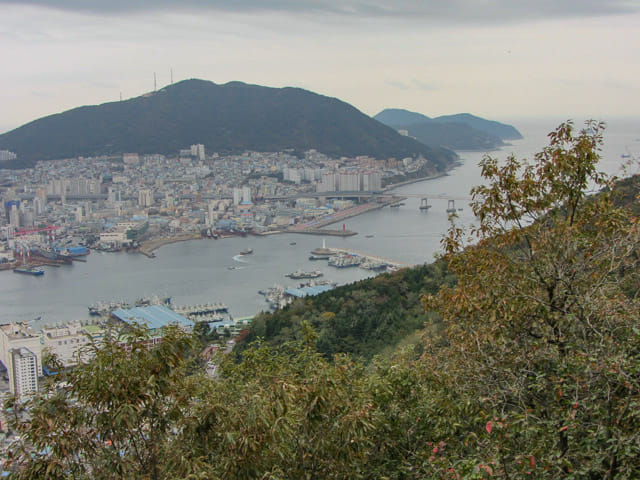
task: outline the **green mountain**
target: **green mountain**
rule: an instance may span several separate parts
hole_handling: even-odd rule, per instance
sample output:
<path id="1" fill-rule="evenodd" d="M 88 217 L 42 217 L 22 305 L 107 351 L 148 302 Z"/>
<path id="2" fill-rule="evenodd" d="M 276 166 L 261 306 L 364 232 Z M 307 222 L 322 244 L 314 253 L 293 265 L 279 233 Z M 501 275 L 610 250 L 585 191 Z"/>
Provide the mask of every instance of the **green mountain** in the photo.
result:
<path id="1" fill-rule="evenodd" d="M 390 108 L 384 110 L 373 117 L 380 122 L 390 126 L 399 125 L 408 125 L 429 122 L 433 119 L 417 112 L 413 112 L 403 109 L 398 109 Z"/>
<path id="2" fill-rule="evenodd" d="M 417 156 L 422 155 L 431 161 L 435 169 L 442 170 L 455 158 L 455 154 L 445 149 L 428 147 L 412 139 L 399 135 L 396 131 L 373 120 L 345 102 L 298 88 L 272 88 L 235 82 L 220 85 L 207 81 L 192 79 L 173 84 L 158 91 L 127 100 L 77 108 L 36 120 L 0 136 L 0 148 L 16 152 L 19 160 L 12 163 L 13 167 L 20 168 L 41 160 L 86 156 L 120 154 L 125 152 L 177 154 L 179 149 L 201 142 L 209 152 L 230 153 L 246 151 L 316 150 L 332 156 L 370 155 L 379 158 Z"/>
<path id="3" fill-rule="evenodd" d="M 442 123 L 454 123 L 467 125 L 472 128 L 482 131 L 488 134 L 497 136 L 503 140 L 513 140 L 522 139 L 523 137 L 519 131 L 513 126 L 495 121 L 487 120 L 468 113 L 442 116 L 434 118 L 435 121 Z"/>
<path id="4" fill-rule="evenodd" d="M 504 145 L 504 140 L 519 139 L 523 136 L 512 126 L 493 121 L 487 120 L 468 114 L 460 114 L 430 118 L 422 114 L 401 109 L 387 109 L 372 117 L 381 122 L 398 130 L 406 130 L 410 136 L 427 145 L 438 145 L 457 150 L 491 150 Z"/>

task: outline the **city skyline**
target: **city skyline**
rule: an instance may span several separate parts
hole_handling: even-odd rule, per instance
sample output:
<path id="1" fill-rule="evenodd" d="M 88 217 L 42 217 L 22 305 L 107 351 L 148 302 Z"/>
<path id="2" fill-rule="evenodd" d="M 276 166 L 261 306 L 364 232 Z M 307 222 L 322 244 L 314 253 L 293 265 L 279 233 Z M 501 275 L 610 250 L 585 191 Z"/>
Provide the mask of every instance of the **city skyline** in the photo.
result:
<path id="1" fill-rule="evenodd" d="M 361 0 L 337 2 L 330 0 L 300 1 L 291 6 L 281 0 L 228 2 L 188 0 L 178 7 L 167 1 L 118 2 L 59 0 L 54 9 L 41 0 L 0 0 L 5 20 L 0 36 L 5 47 L 0 57 L 8 67 L 0 82 L 4 94 L 0 133 L 38 118 L 80 106 L 136 97 L 157 87 L 188 78 L 200 78 L 219 83 L 237 81 L 275 87 L 295 86 L 346 101 L 370 116 L 386 108 L 405 108 L 430 116 L 466 112 L 502 121 L 520 117 L 548 115 L 562 118 L 636 114 L 639 106 L 636 26 L 640 20 L 640 1 L 586 1 L 524 2 L 495 0 L 481 3 L 463 0 L 453 2 Z"/>

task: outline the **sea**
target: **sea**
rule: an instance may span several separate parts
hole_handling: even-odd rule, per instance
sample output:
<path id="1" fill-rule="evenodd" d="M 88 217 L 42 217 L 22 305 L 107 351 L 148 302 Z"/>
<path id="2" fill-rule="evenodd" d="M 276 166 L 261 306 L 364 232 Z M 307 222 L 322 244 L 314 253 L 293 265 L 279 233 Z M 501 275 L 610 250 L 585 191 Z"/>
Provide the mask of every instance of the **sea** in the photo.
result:
<path id="1" fill-rule="evenodd" d="M 75 262 L 72 266 L 46 267 L 44 276 L 17 275 L 9 271 L 0 271 L 0 323 L 26 321 L 37 327 L 88 319 L 88 306 L 101 301 L 121 301 L 132 302 L 141 297 L 169 296 L 174 306 L 224 302 L 234 318 L 252 316 L 268 307 L 260 291 L 277 284 L 294 287 L 301 281 L 286 279 L 285 274 L 299 270 L 321 270 L 325 279 L 341 284 L 347 284 L 371 276 L 372 272 L 357 268 L 335 269 L 323 261 L 309 261 L 310 251 L 325 242 L 327 247 L 338 247 L 385 258 L 408 265 L 430 263 L 442 250 L 441 241 L 450 225 L 447 210 L 449 198 L 455 199 L 459 225 L 472 225 L 475 219 L 469 206 L 471 188 L 482 182 L 478 163 L 486 154 L 502 160 L 512 154 L 521 159 L 530 159 L 548 143 L 547 135 L 564 119 L 538 118 L 534 119 L 512 119 L 512 123 L 525 137 L 495 152 L 458 152 L 462 162 L 445 176 L 396 188 L 393 193 L 417 195 L 406 199 L 398 209 L 387 207 L 347 219 L 332 228 L 345 228 L 359 233 L 351 237 L 326 237 L 298 234 L 279 234 L 270 236 L 188 241 L 164 246 L 155 252 L 156 258 L 148 258 L 140 254 L 92 252 L 85 263 Z M 612 175 L 624 176 L 637 173 L 640 150 L 640 118 L 605 118 L 607 126 L 600 170 Z M 419 209 L 421 195 L 428 196 L 431 208 L 425 211 Z M 624 169 L 623 164 L 631 159 L 622 156 L 635 156 L 636 164 Z M 253 248 L 252 255 L 238 255 L 246 248 Z"/>

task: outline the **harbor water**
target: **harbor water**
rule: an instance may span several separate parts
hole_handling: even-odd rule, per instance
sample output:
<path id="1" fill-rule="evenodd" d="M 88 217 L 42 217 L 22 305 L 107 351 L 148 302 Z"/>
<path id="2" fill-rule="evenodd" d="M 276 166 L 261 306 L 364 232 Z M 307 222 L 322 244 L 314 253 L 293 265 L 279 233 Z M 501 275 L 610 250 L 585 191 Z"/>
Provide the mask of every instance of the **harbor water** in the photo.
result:
<path id="1" fill-rule="evenodd" d="M 308 257 L 311 250 L 322 245 L 323 237 L 300 234 L 279 234 L 270 236 L 190 241 L 166 245 L 155 252 L 157 258 L 148 258 L 140 254 L 91 252 L 86 263 L 75 263 L 70 266 L 46 267 L 44 276 L 17 275 L 9 271 L 0 271 L 0 323 L 28 321 L 38 325 L 88 319 L 88 305 L 101 301 L 133 301 L 137 298 L 154 295 L 171 297 L 174 304 L 202 304 L 212 302 L 222 302 L 229 306 L 230 312 L 235 318 L 252 315 L 268 307 L 259 292 L 277 283 L 287 286 L 295 286 L 300 282 L 286 278 L 285 274 L 299 270 L 321 270 L 325 279 L 341 284 L 350 283 L 375 274 L 357 267 L 338 269 L 327 265 L 326 260 L 310 261 Z M 386 207 L 345 220 L 346 228 L 358 232 L 355 237 L 325 237 L 328 247 L 343 248 L 378 256 L 409 265 L 431 262 L 440 249 L 440 242 L 449 225 L 446 198 L 431 198 L 443 195 L 454 198 L 459 222 L 469 225 L 474 219 L 468 203 L 470 189 L 481 182 L 478 164 L 484 152 L 460 152 L 461 164 L 446 176 L 403 186 L 393 190 L 397 194 L 418 195 L 407 198 L 399 208 Z M 606 132 L 601 171 L 620 175 L 621 155 L 630 152 L 636 156 L 640 151 L 640 119 L 610 121 Z M 500 159 L 513 152 L 518 158 L 529 158 L 548 143 L 546 136 L 560 121 L 551 120 L 513 121 L 526 138 L 491 154 Z M 420 210 L 419 194 L 429 196 L 430 210 Z M 254 249 L 251 255 L 238 255 L 248 247 Z"/>

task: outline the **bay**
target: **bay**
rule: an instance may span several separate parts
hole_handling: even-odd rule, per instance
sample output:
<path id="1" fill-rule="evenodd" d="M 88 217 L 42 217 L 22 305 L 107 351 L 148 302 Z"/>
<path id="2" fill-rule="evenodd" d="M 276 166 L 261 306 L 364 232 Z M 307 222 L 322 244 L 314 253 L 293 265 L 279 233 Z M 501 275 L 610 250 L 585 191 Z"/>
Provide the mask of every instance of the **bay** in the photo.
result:
<path id="1" fill-rule="evenodd" d="M 37 320 L 34 325 L 51 324 L 87 318 L 87 306 L 98 301 L 121 300 L 131 302 L 141 297 L 154 295 L 171 297 L 174 304 L 198 304 L 220 301 L 228 305 L 233 317 L 251 316 L 267 307 L 258 291 L 277 283 L 293 287 L 298 283 L 283 276 L 300 268 L 304 270 L 317 269 L 324 273 L 324 278 L 343 284 L 366 278 L 371 272 L 356 268 L 336 269 L 327 265 L 326 261 L 308 261 L 309 251 L 322 245 L 322 237 L 296 234 L 271 235 L 273 236 L 191 241 L 167 245 L 156 251 L 156 258 L 150 259 L 139 254 L 91 252 L 86 262 L 58 268 L 45 267 L 46 273 L 41 277 L 17 275 L 9 271 L 0 272 L 0 323 Z M 382 257 L 412 265 L 431 262 L 440 249 L 440 242 L 449 225 L 446 198 L 430 199 L 431 208 L 427 211 L 419 211 L 420 197 L 409 197 L 400 208 L 376 210 L 344 221 L 346 228 L 358 232 L 356 236 L 344 238 L 326 237 L 327 246 L 345 248 Z M 485 152 L 460 152 L 461 164 L 443 177 L 402 186 L 393 191 L 398 194 L 422 195 L 436 197 L 442 194 L 457 198 L 458 222 L 469 225 L 474 219 L 467 201 L 470 189 L 481 182 L 478 164 Z M 637 156 L 640 151 L 640 118 L 610 119 L 606 132 L 601 169 L 607 173 L 621 175 L 622 154 L 631 153 Z M 489 155 L 504 159 L 511 152 L 519 158 L 530 158 L 548 143 L 546 136 L 561 120 L 555 119 L 516 119 L 511 122 L 519 128 L 526 138 Z M 255 251 L 252 255 L 239 256 L 239 252 L 250 247 Z"/>

